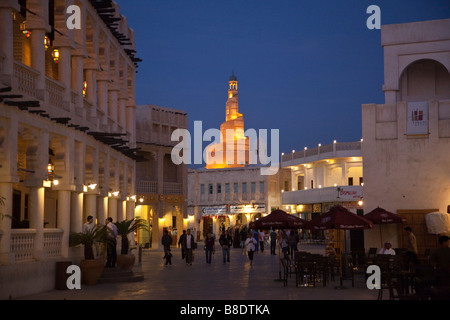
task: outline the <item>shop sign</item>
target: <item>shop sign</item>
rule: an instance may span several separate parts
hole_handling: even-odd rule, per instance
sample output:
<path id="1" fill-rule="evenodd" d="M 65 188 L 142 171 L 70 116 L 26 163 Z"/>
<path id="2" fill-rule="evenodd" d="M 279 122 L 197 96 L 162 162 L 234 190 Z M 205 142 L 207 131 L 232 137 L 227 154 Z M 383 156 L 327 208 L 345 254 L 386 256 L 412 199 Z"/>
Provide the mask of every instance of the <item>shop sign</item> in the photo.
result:
<path id="1" fill-rule="evenodd" d="M 265 204 L 251 204 L 247 205 L 230 205 L 230 214 L 245 213 L 262 213 L 266 212 L 266 209 Z"/>
<path id="2" fill-rule="evenodd" d="M 227 214 L 226 206 L 225 205 L 223 206 L 219 206 L 203 207 L 202 210 L 202 215 L 223 215 Z"/>
<path id="3" fill-rule="evenodd" d="M 345 187 L 339 187 L 338 190 L 338 198 L 342 199 L 343 200 L 359 200 L 363 197 L 362 192 L 362 188 L 360 187 L 354 188 L 356 187 L 347 187 L 343 186 Z"/>

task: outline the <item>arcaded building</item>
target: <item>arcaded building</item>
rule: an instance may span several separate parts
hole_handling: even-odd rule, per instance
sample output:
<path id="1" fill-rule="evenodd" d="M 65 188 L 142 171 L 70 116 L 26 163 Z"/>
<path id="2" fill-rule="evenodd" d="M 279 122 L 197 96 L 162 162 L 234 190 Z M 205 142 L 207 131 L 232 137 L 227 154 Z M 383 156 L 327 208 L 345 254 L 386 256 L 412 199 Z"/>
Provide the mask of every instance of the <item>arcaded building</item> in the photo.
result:
<path id="1" fill-rule="evenodd" d="M 362 119 L 363 139 L 362 149 L 364 176 L 364 208 L 366 213 L 379 206 L 406 218 L 417 238 L 419 254 L 423 254 L 426 249 L 433 248 L 437 245 L 437 235 L 428 233 L 425 217 L 428 213 L 436 211 L 446 215 L 450 201 L 450 19 L 381 26 L 381 41 L 384 51 L 384 80 L 383 89 L 385 96 L 385 104 L 362 104 Z M 391 241 L 394 247 L 406 247 L 406 233 L 403 229 L 406 225 L 388 225 L 382 227 L 384 239 L 379 239 L 379 226 L 371 230 L 365 232 L 366 247 L 380 247 L 381 241 Z"/>
<path id="2" fill-rule="evenodd" d="M 83 255 L 82 248 L 69 248 L 69 233 L 81 231 L 87 216 L 91 214 L 100 225 L 108 216 L 117 221 L 134 218 L 135 162 L 138 158 L 135 152 L 135 76 L 138 59 L 135 55 L 133 30 L 129 28 L 126 18 L 122 16 L 116 3 L 104 1 L 100 7 L 88 0 L 67 1 L 17 0 L 1 0 L 0 5 L 0 197 L 0 299 L 7 299 L 55 288 L 55 260 L 69 260 L 76 264 Z M 67 25 L 66 7 L 70 2 L 80 9 L 80 28 L 70 29 Z"/>

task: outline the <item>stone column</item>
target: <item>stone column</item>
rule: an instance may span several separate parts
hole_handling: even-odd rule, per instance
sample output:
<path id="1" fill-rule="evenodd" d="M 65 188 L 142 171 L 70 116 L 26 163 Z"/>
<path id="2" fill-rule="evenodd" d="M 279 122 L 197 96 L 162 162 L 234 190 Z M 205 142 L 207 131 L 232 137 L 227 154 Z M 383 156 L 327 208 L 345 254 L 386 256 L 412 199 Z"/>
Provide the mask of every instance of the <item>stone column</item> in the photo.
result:
<path id="1" fill-rule="evenodd" d="M 45 190 L 43 186 L 34 186 L 30 188 L 29 201 L 30 221 L 30 227 L 36 230 L 34 241 L 34 258 L 38 260 L 45 260 L 44 249 L 44 208 Z"/>
<path id="2" fill-rule="evenodd" d="M 117 112 L 118 119 L 118 123 L 122 128 L 122 132 L 126 133 L 126 107 L 127 99 L 120 95 L 118 101 L 118 114 Z"/>
<path id="3" fill-rule="evenodd" d="M 98 218 L 97 209 L 97 194 L 88 193 L 84 194 L 85 210 L 83 218 L 83 223 L 87 221 L 87 217 L 91 215 L 94 219 L 94 223 L 97 218 Z M 104 220 L 102 221 L 98 221 L 103 224 Z"/>
<path id="4" fill-rule="evenodd" d="M 71 101 L 71 88 L 72 82 L 71 84 L 72 79 L 71 72 L 71 48 L 66 46 L 62 46 L 58 48 L 60 54 L 59 58 L 58 67 L 58 80 L 63 84 L 65 88 L 64 95 L 64 101 Z"/>
<path id="5" fill-rule="evenodd" d="M 10 253 L 11 235 L 12 211 L 12 200 L 13 194 L 12 183 L 6 182 L 2 182 L 0 185 L 0 194 L 4 199 L 4 206 L 0 206 L 0 229 L 2 233 L 0 235 L 0 264 L 12 264 L 14 261 L 14 255 Z"/>
<path id="6" fill-rule="evenodd" d="M 114 220 L 112 221 L 115 222 L 117 221 L 117 199 L 113 197 L 108 197 L 108 217 L 110 217 Z"/>
<path id="7" fill-rule="evenodd" d="M 106 197 L 102 195 L 101 195 L 97 197 L 98 212 L 97 210 L 98 218 L 98 224 L 105 225 L 105 221 L 108 216 L 108 197 Z"/>
<path id="8" fill-rule="evenodd" d="M 13 63 L 14 59 L 13 52 L 13 22 L 12 9 L 19 10 L 18 2 L 13 0 L 5 0 L 0 3 L 0 42 L 2 45 L 0 48 L 0 53 L 3 57 L 3 63 L 0 63 L 1 68 L 0 71 L 0 78 L 2 82 L 7 83 L 11 86 L 11 77 L 13 73 Z"/>
<path id="9" fill-rule="evenodd" d="M 31 40 L 31 67 L 39 72 L 38 79 L 36 82 L 36 87 L 38 91 L 42 91 L 42 96 L 45 91 L 45 76 L 46 72 L 45 67 L 45 45 L 44 47 L 45 29 L 32 29 L 31 32 L 32 34 L 30 38 Z"/>
<path id="10" fill-rule="evenodd" d="M 112 119 L 114 123 L 114 128 L 113 129 L 114 133 L 117 129 L 118 115 L 118 89 L 113 87 L 110 87 L 108 93 L 108 117 Z"/>
<path id="11" fill-rule="evenodd" d="M 72 62 L 71 79 L 71 87 L 78 95 L 82 96 L 83 88 L 84 75 L 83 72 L 83 58 L 85 58 L 81 55 L 72 55 L 71 58 Z"/>
<path id="12" fill-rule="evenodd" d="M 98 79 L 97 82 L 97 104 L 98 108 L 101 112 L 103 117 L 102 124 L 108 124 L 108 80 L 104 79 Z"/>
<path id="13" fill-rule="evenodd" d="M 70 228 L 71 232 L 81 232 L 83 223 L 82 219 L 83 215 L 83 193 L 81 192 L 75 191 L 71 193 L 71 214 L 70 219 L 71 223 Z"/>
<path id="14" fill-rule="evenodd" d="M 61 247 L 61 253 L 62 257 L 67 258 L 69 257 L 69 246 L 70 224 L 70 213 L 71 191 L 65 190 L 58 190 L 58 203 L 57 212 L 58 214 L 57 218 L 58 224 L 57 222 L 57 227 L 63 230 L 62 240 Z"/>
<path id="15" fill-rule="evenodd" d="M 86 72 L 86 80 L 87 84 L 86 93 L 86 99 L 95 105 L 96 105 L 97 101 L 97 92 L 96 83 L 97 85 L 96 76 L 96 71 L 93 69 L 86 69 L 85 74 Z"/>
<path id="16" fill-rule="evenodd" d="M 125 215 L 124 206 L 124 201 L 120 198 L 118 198 L 117 201 L 117 221 L 124 221 L 125 219 L 124 213 Z"/>

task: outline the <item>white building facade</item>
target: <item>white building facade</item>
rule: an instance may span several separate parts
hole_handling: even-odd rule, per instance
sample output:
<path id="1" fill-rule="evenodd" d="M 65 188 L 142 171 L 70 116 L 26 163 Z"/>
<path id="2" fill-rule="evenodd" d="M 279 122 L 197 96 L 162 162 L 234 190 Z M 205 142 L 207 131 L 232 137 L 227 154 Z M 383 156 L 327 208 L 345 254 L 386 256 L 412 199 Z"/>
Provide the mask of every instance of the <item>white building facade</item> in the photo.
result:
<path id="1" fill-rule="evenodd" d="M 364 161 L 364 195 L 365 208 L 367 212 L 378 206 L 405 217 L 417 238 L 419 253 L 423 253 L 426 248 L 436 247 L 436 236 L 428 233 L 424 217 L 428 213 L 435 211 L 446 213 L 450 198 L 450 19 L 381 26 L 381 43 L 384 49 L 384 57 L 385 65 L 383 90 L 385 94 L 385 104 L 362 104 L 362 123 L 364 144 L 362 150 Z M 396 247 L 406 247 L 406 234 L 400 225 L 383 226 L 383 241 L 388 240 Z M 380 247 L 378 227 L 365 233 L 366 243 L 370 246 Z"/>
<path id="2" fill-rule="evenodd" d="M 130 198 L 135 192 L 135 91 L 136 58 L 134 54 L 134 35 L 115 3 L 106 11 L 94 6 L 87 0 L 72 1 L 56 0 L 52 2 L 39 0 L 5 0 L 0 2 L 0 192 L 2 201 L 0 208 L 0 298 L 5 299 L 53 289 L 55 280 L 55 260 L 69 260 L 75 263 L 84 255 L 79 248 L 69 248 L 69 233 L 81 231 L 87 216 L 92 215 L 97 223 L 103 224 L 107 216 L 116 221 L 133 218 L 135 202 Z M 67 29 L 66 7 L 72 4 L 78 5 L 81 12 L 81 29 Z"/>
<path id="3" fill-rule="evenodd" d="M 203 239 L 209 230 L 220 236 L 221 229 L 248 227 L 249 223 L 258 219 L 281 207 L 281 183 L 284 170 L 280 169 L 276 175 L 261 175 L 261 167 L 257 165 L 250 165 L 239 168 L 205 169 L 188 169 L 188 226 L 195 230 L 199 239 Z"/>
<path id="4" fill-rule="evenodd" d="M 281 167 L 290 172 L 283 181 L 282 208 L 286 212 L 298 215 L 302 219 L 309 220 L 329 210 L 333 205 L 341 205 L 355 213 L 364 208 L 363 182 L 363 161 L 361 151 L 362 141 L 343 143 L 334 141 L 332 144 L 322 145 L 312 148 L 306 148 L 298 151 L 294 150 L 289 154 L 282 154 Z"/>

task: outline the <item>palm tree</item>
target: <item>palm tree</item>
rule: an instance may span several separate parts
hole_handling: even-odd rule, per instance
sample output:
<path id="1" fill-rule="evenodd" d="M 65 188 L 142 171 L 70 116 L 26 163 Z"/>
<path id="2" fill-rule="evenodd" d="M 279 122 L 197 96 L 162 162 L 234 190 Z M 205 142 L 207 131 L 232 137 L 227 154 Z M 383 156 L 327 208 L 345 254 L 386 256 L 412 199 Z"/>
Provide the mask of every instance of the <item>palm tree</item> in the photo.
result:
<path id="1" fill-rule="evenodd" d="M 76 246 L 80 244 L 84 244 L 84 254 L 85 260 L 93 260 L 95 259 L 93 251 L 93 245 L 95 241 L 106 242 L 107 240 L 107 233 L 106 226 L 95 226 L 92 230 L 88 230 L 85 232 L 74 233 L 70 234 L 69 239 L 69 246 Z"/>
<path id="2" fill-rule="evenodd" d="M 144 230 L 148 231 L 149 230 L 145 220 L 143 219 L 133 219 L 129 220 L 125 220 L 120 222 L 116 222 L 114 223 L 117 227 L 118 231 L 118 235 L 120 235 L 122 239 L 121 252 L 122 256 L 128 254 L 129 248 L 129 243 L 128 234 L 133 233 L 138 230 Z"/>

